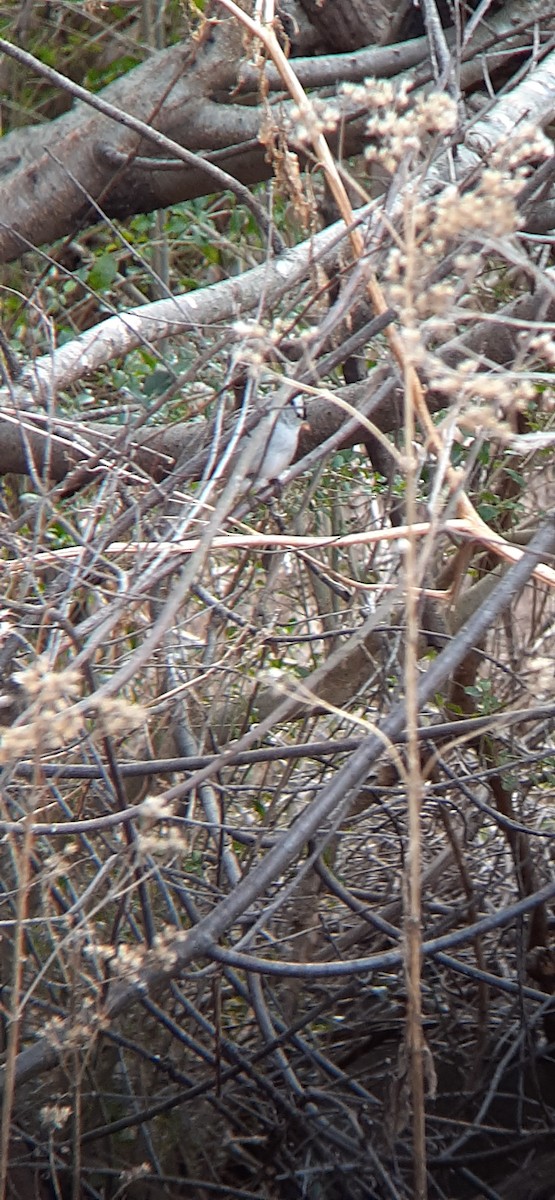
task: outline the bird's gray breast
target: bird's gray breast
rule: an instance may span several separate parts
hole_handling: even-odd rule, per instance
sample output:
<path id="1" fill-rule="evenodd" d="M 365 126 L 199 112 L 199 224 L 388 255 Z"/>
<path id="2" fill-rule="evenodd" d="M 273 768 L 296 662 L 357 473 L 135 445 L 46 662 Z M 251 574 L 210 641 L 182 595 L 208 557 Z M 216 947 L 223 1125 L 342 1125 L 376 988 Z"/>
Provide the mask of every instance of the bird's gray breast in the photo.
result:
<path id="1" fill-rule="evenodd" d="M 296 411 L 288 404 L 284 409 L 272 416 L 268 423 L 268 432 L 265 440 L 261 444 L 260 455 L 256 455 L 255 460 L 250 469 L 250 474 L 258 479 L 265 480 L 272 480 L 277 478 L 292 462 L 296 453 L 301 423 Z"/>

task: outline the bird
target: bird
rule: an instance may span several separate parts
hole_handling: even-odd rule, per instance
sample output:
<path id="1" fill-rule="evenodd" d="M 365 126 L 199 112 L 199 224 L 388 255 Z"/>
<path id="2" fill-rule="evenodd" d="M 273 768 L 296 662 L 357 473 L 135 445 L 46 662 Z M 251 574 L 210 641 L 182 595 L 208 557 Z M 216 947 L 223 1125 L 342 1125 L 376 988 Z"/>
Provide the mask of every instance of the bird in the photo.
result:
<path id="1" fill-rule="evenodd" d="M 291 396 L 289 388 L 289 398 L 276 394 L 261 407 L 245 412 L 231 414 L 219 423 L 215 420 L 193 430 L 191 437 L 182 447 L 178 462 L 181 480 L 226 480 L 235 475 L 240 477 L 239 493 L 244 495 L 248 491 L 261 489 L 276 479 L 294 460 L 301 431 L 311 429 L 306 422 L 304 398 L 297 393 Z"/>
<path id="2" fill-rule="evenodd" d="M 292 397 L 280 408 L 271 410 L 263 416 L 249 437 L 257 443 L 247 470 L 247 477 L 251 487 L 255 484 L 257 488 L 265 487 L 280 476 L 292 463 L 296 453 L 301 432 L 310 428 L 306 421 L 306 409 L 303 397 L 298 394 Z M 264 423 L 267 427 L 267 433 L 263 436 L 261 427 Z"/>

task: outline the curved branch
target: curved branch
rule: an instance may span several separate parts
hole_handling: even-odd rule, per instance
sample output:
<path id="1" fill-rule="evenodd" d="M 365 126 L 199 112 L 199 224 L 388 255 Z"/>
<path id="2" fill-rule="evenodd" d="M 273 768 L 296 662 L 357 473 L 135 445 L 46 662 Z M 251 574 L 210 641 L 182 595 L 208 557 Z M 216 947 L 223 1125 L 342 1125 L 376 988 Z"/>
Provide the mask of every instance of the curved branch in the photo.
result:
<path id="1" fill-rule="evenodd" d="M 0 38 L 0 49 L 9 56 L 28 66 L 112 122 L 130 132 L 120 136 L 119 152 L 131 157 L 136 151 L 135 140 L 129 135 L 136 134 L 208 177 L 213 188 L 233 190 L 247 207 L 264 230 L 269 233 L 270 223 L 266 211 L 245 186 L 218 165 L 193 153 L 143 120 L 104 98 L 92 94 L 20 48 Z M 42 215 L 40 239 L 53 240 L 61 235 L 58 229 L 60 189 L 68 202 L 71 195 L 79 210 L 88 196 L 97 196 L 111 184 L 111 167 L 108 173 L 98 149 L 102 126 L 98 122 L 91 128 L 87 130 L 79 123 L 79 145 L 83 148 L 77 185 L 75 166 L 75 139 L 70 138 L 61 151 L 56 143 L 56 156 L 47 153 L 24 172 L 33 186 L 35 213 L 41 198 L 45 205 Z M 219 30 L 218 39 L 206 37 L 195 48 L 194 57 L 182 61 L 180 70 L 161 84 L 156 76 L 141 80 L 153 89 L 147 93 L 149 121 L 154 120 L 163 105 L 168 122 L 168 94 L 174 94 L 179 77 L 188 75 L 184 68 L 192 62 L 202 66 L 193 76 L 195 86 L 189 86 L 186 95 L 188 102 L 205 100 L 208 81 L 203 55 L 204 44 L 208 41 L 208 57 L 213 57 L 213 43 L 224 38 L 226 53 L 221 52 L 218 61 L 219 70 L 212 79 L 212 85 L 227 78 L 230 48 L 237 40 L 235 31 L 223 33 Z M 25 249 L 29 235 L 21 226 L 22 210 L 17 188 L 12 180 L 11 195 L 0 197 L 6 241 L 4 247 L 0 236 L 0 259 L 10 255 L 9 246 Z M 151 59 L 142 70 L 146 75 L 153 65 Z M 8 201 L 15 200 L 16 212 L 13 216 Z M 69 161 L 64 163 L 64 149 L 70 153 Z M 56 194 L 56 205 L 46 203 Z M 112 125 L 106 133 L 114 137 Z M 52 170 L 56 176 L 53 189 Z M 18 179 L 20 187 L 26 180 Z"/>

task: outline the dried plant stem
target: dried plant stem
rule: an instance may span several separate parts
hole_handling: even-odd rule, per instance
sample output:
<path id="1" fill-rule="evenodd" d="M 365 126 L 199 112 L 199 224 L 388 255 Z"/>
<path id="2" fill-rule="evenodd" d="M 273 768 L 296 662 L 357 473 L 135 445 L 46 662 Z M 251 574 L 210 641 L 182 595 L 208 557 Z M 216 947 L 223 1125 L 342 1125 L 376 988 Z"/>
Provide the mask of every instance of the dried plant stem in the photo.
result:
<path id="1" fill-rule="evenodd" d="M 407 525 L 375 530 L 365 530 L 352 534 L 308 536 L 288 534 L 247 534 L 231 533 L 212 537 L 211 551 L 241 549 L 279 549 L 303 551 L 322 549 L 331 545 L 338 550 L 360 545 L 371 546 L 381 542 L 396 542 L 407 537 L 409 532 Z M 507 562 L 514 564 L 521 560 L 525 551 L 522 547 L 510 543 L 493 531 L 475 514 L 479 527 L 470 519 L 448 519 L 442 522 L 442 532 L 475 540 Z M 169 556 L 184 556 L 194 553 L 200 545 L 200 538 L 164 542 L 115 541 L 106 545 L 102 553 L 107 556 L 158 553 L 162 547 Z M 70 546 L 52 551 L 43 551 L 33 554 L 32 563 L 35 570 L 74 560 L 82 554 L 82 548 Z M 533 579 L 555 588 L 555 569 L 542 563 L 533 570 Z M 410 527 L 410 534 L 416 538 L 422 538 L 432 532 L 433 526 L 430 521 L 415 521 Z M 32 560 L 23 555 L 16 561 L 9 561 L 10 576 L 22 573 Z M 445 598 L 445 591 L 427 588 L 420 593 L 439 599 Z M 0 573 L 7 570 L 6 564 L 0 564 Z"/>
<path id="2" fill-rule="evenodd" d="M 422 947 L 421 898 L 421 809 L 423 786 L 418 732 L 419 716 L 418 677 L 419 604 L 417 541 L 412 530 L 417 514 L 417 463 L 413 449 L 415 438 L 416 410 L 410 376 L 406 377 L 405 414 L 406 500 L 406 518 L 408 529 L 405 554 L 406 609 L 406 634 L 404 672 L 406 705 L 408 846 L 404 884 L 404 924 L 405 970 L 407 990 L 406 1042 L 412 1121 L 414 1187 L 415 1200 L 426 1200 L 427 1193 L 424 1066 L 424 1044 L 422 1020 L 421 979 Z"/>
<path id="3" fill-rule="evenodd" d="M 25 923 L 28 905 L 33 835 L 31 831 L 32 814 L 29 814 L 28 827 L 22 843 L 15 838 L 11 846 L 17 882 L 15 919 L 13 928 L 11 989 L 8 1018 L 7 1041 L 0 1135 L 0 1200 L 5 1200 L 10 1156 L 10 1138 L 12 1114 L 15 1092 L 16 1068 L 22 1013 L 20 1002 L 23 980 Z"/>
<path id="4" fill-rule="evenodd" d="M 252 19 L 232 0 L 219 0 L 220 4 L 237 18 L 252 35 L 259 38 L 273 62 L 285 86 L 296 103 L 300 114 L 310 132 L 314 153 L 324 172 L 327 182 L 340 214 L 346 225 L 354 259 L 361 262 L 365 261 L 365 247 L 363 238 L 357 225 L 349 198 L 324 134 L 320 130 L 312 104 L 287 58 L 272 27 Z M 390 322 L 383 333 L 405 380 L 406 396 L 410 395 L 418 419 L 431 451 L 438 456 L 443 456 L 443 443 L 430 415 L 419 376 L 407 353 L 403 340 Z M 515 561 L 521 555 L 499 535 L 493 533 L 479 515 L 463 488 L 463 474 L 448 464 L 445 471 L 445 479 L 451 493 L 455 497 L 457 515 L 470 523 L 478 540 L 508 561 Z M 366 292 L 377 317 L 384 315 L 389 308 L 379 281 L 368 266 L 366 280 Z"/>

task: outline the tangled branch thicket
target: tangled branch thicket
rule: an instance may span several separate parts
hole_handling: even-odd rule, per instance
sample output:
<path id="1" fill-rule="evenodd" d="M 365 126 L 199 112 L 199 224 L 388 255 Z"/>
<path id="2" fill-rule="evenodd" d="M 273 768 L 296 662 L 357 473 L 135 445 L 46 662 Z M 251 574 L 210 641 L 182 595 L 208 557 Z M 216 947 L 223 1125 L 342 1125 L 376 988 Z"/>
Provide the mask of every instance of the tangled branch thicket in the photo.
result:
<path id="1" fill-rule="evenodd" d="M 110 218 L 110 195 L 100 187 L 70 242 L 26 252 L 2 274 L 4 384 L 0 410 L 1 933 L 3 1089 L 0 1197 L 220 1196 L 337 1200 L 479 1197 L 544 1200 L 552 1194 L 555 1107 L 553 885 L 554 410 L 553 149 L 548 133 L 555 95 L 552 4 L 452 5 L 443 30 L 434 0 L 425 0 L 420 41 L 385 4 L 392 44 L 405 33 L 399 77 L 301 85 L 310 60 L 294 57 L 309 14 L 323 39 L 331 12 L 291 3 L 275 13 L 219 0 L 200 23 L 187 59 L 192 77 L 205 52 L 231 77 L 229 44 L 238 55 L 235 83 L 247 89 L 245 147 L 255 115 L 274 182 L 259 186 L 248 209 L 233 190 L 119 224 Z M 248 474 L 258 427 L 295 390 L 308 407 L 295 461 L 275 487 Z M 74 34 L 99 21 L 109 46 L 109 14 L 69 5 L 64 18 Z M 116 41 L 137 36 L 124 9 L 113 17 Z M 129 171 L 156 149 L 136 141 Z M 355 3 L 344 38 L 367 18 Z M 239 131 L 241 106 L 233 94 L 227 117 Z"/>

